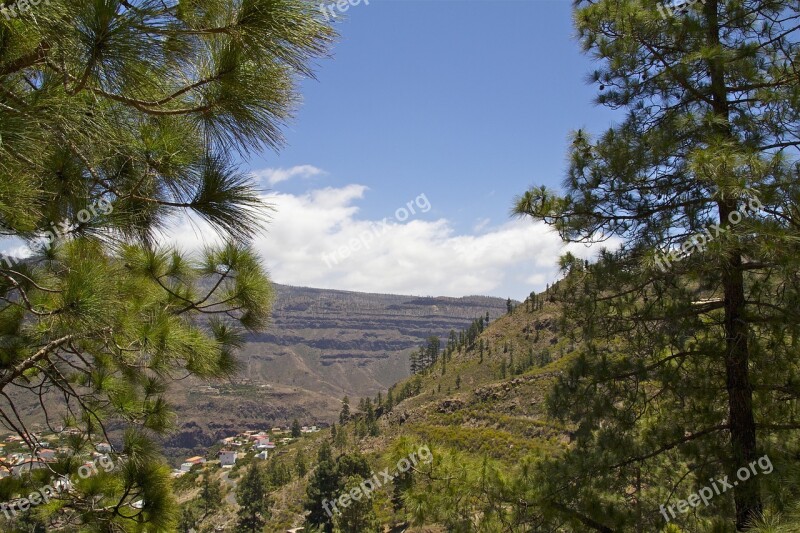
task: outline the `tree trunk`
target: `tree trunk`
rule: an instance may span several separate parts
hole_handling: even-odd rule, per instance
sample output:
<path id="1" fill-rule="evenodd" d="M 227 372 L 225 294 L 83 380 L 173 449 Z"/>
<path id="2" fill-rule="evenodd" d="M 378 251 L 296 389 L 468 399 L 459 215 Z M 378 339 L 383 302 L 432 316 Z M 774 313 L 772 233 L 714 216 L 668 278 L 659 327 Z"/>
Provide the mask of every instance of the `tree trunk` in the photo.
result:
<path id="1" fill-rule="evenodd" d="M 732 482 L 737 479 L 734 474 L 738 468 L 746 467 L 757 458 L 755 423 L 752 402 L 752 388 L 749 375 L 748 323 L 744 317 L 745 306 L 744 285 L 740 253 L 737 249 L 727 258 L 722 277 L 724 291 L 726 347 L 725 362 L 729 411 L 729 420 L 733 463 L 730 468 Z M 738 530 L 743 530 L 749 520 L 760 515 L 762 508 L 758 478 L 754 477 L 744 482 L 739 482 L 734 488 L 734 496 L 736 509 L 736 525 Z M 730 210 L 727 205 L 719 210 L 726 220 Z"/>
<path id="2" fill-rule="evenodd" d="M 729 466 L 731 483 L 737 482 L 736 471 L 756 460 L 756 434 L 752 400 L 752 389 L 749 373 L 749 350 L 748 341 L 749 325 L 745 316 L 745 301 L 744 278 L 742 267 L 742 250 L 735 245 L 723 262 L 721 279 L 724 295 L 724 326 L 726 337 L 725 364 L 729 411 L 729 420 L 732 454 L 732 462 Z M 754 477 L 745 482 L 738 482 L 734 488 L 737 530 L 744 530 L 748 522 L 761 514 L 762 508 L 758 478 Z M 723 119 L 721 129 L 716 132 L 730 138 L 732 134 L 729 127 L 729 108 L 726 89 L 724 63 L 717 56 L 709 61 L 709 74 L 714 114 Z M 705 5 L 705 14 L 708 25 L 709 46 L 719 46 L 718 0 L 708 0 Z M 727 197 L 719 201 L 720 226 L 726 226 L 732 238 L 736 239 L 736 228 L 729 223 L 729 214 L 737 210 L 738 201 Z"/>

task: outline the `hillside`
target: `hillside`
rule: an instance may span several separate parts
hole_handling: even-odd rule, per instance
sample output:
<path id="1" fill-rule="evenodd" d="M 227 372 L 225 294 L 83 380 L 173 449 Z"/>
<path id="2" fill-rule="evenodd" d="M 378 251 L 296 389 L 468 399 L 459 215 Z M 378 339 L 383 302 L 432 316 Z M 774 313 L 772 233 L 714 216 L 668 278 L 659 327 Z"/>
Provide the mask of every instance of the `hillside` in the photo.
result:
<path id="1" fill-rule="evenodd" d="M 220 439 L 244 430 L 287 426 L 296 418 L 304 424 L 326 425 L 337 418 L 342 397 L 358 398 L 376 395 L 409 375 L 408 354 L 432 334 L 444 337 L 452 330 L 460 330 L 477 317 L 488 313 L 493 319 L 506 311 L 506 301 L 499 298 L 476 296 L 460 298 L 387 295 L 284 286 L 276 284 L 271 323 L 263 333 L 248 335 L 239 356 L 241 370 L 233 380 L 207 383 L 190 378 L 174 382 L 167 394 L 176 411 L 175 429 L 162 441 L 167 455 L 175 465 L 181 458 L 201 453 Z M 45 422 L 36 397 L 25 399 L 19 392 L 21 413 L 34 423 L 31 427 L 36 431 L 45 429 Z"/>
<path id="2" fill-rule="evenodd" d="M 525 303 L 494 321 L 482 333 L 471 349 L 453 353 L 443 374 L 439 365 L 422 374 L 402 380 L 391 388 L 395 399 L 410 390 L 411 396 L 390 407 L 385 403 L 377 408 L 378 436 L 364 436 L 362 415 L 353 403 L 354 421 L 339 429 L 337 440 L 326 430 L 277 450 L 271 464 L 293 465 L 299 452 L 313 464 L 321 443 L 325 441 L 333 442 L 338 453 L 348 453 L 357 448 L 367 457 L 375 473 L 397 461 L 398 449 L 426 445 L 436 452 L 464 454 L 463 458 L 488 458 L 510 468 L 532 453 L 553 453 L 570 443 L 569 431 L 546 418 L 544 400 L 553 378 L 561 372 L 564 357 L 571 348 L 567 341 L 560 340 L 558 322 L 559 306 L 540 298 L 543 308 L 527 311 Z M 268 531 L 282 531 L 303 525 L 303 504 L 307 484 L 312 474 L 288 482 L 274 494 L 273 518 L 268 527 Z M 401 531 L 404 513 L 394 513 L 390 499 L 393 489 L 387 488 L 373 496 L 383 526 L 396 525 Z M 217 516 L 220 524 L 231 523 L 235 505 Z M 406 531 L 447 531 L 431 523 L 427 528 L 411 529 Z M 478 345 L 482 342 L 488 345 L 481 360 Z"/>
<path id="3" fill-rule="evenodd" d="M 506 309 L 505 299 L 476 296 L 460 298 L 406 296 L 362 293 L 276 285 L 271 324 L 263 333 L 249 335 L 239 357 L 243 368 L 234 382 L 206 384 L 194 381 L 179 382 L 172 388 L 171 399 L 176 406 L 178 429 L 164 442 L 169 456 L 174 458 L 199 452 L 219 439 L 243 430 L 288 425 L 296 417 L 305 424 L 325 424 L 336 420 L 343 395 L 355 398 L 375 395 L 408 376 L 408 353 L 431 335 L 446 336 L 451 329 L 460 330 L 477 317 L 489 313 L 491 317 L 500 316 Z"/>

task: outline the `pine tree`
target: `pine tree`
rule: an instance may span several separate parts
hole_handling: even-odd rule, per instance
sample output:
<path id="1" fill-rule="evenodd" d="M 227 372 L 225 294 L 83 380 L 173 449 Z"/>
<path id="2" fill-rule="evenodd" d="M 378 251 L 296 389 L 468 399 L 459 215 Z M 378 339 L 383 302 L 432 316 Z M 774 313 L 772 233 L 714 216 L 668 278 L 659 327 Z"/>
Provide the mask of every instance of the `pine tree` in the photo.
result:
<path id="1" fill-rule="evenodd" d="M 457 390 L 461 388 L 461 378 L 460 374 L 457 374 L 455 383 L 455 387 Z"/>
<path id="2" fill-rule="evenodd" d="M 266 463 L 266 481 L 271 490 L 275 490 L 291 482 L 292 478 L 292 470 L 280 457 L 275 457 L 275 458 Z"/>
<path id="3" fill-rule="evenodd" d="M 375 411 L 371 403 L 367 403 L 366 407 L 365 420 L 366 427 L 368 435 L 373 436 L 378 436 L 379 432 L 379 428 L 377 422 Z"/>
<path id="4" fill-rule="evenodd" d="M 394 387 L 389 388 L 389 389 L 387 393 L 386 404 L 386 411 L 388 412 L 392 410 L 394 406 L 394 396 L 393 389 Z"/>
<path id="5" fill-rule="evenodd" d="M 345 454 L 334 460 L 329 445 L 324 441 L 318 453 L 317 466 L 307 487 L 307 498 L 305 503 L 306 515 L 306 520 L 309 526 L 317 527 L 326 532 L 334 532 L 334 514 L 330 502 L 339 497 L 345 489 L 346 483 L 351 477 L 356 476 L 365 479 L 371 476 L 370 468 L 365 458 L 359 454 Z M 344 511 L 344 507 L 337 507 L 340 512 Z"/>
<path id="6" fill-rule="evenodd" d="M 330 533 L 333 529 L 333 524 L 331 518 L 325 510 L 324 503 L 338 497 L 339 479 L 337 467 L 332 455 L 331 447 L 324 440 L 318 452 L 316 465 L 306 489 L 306 495 L 305 510 L 307 511 L 306 520 L 309 525 L 321 527 L 323 531 Z M 336 436 L 345 435 L 342 427 Z"/>
<path id="7" fill-rule="evenodd" d="M 334 517 L 334 533 L 379 533 L 384 530 L 380 525 L 377 517 L 373 508 L 372 499 L 362 496 L 358 500 L 352 499 L 348 506 L 339 508 L 341 512 Z M 347 494 L 352 490 L 358 488 L 364 480 L 360 475 L 351 476 L 344 480 L 343 493 Z"/>
<path id="8" fill-rule="evenodd" d="M 347 432 L 345 426 L 340 426 L 334 438 L 334 446 L 340 450 L 344 450 L 348 445 L 348 437 Z"/>
<path id="9" fill-rule="evenodd" d="M 291 428 L 291 437 L 294 438 L 300 438 L 302 435 L 302 429 L 298 419 L 296 418 L 295 418 L 292 423 Z"/>
<path id="10" fill-rule="evenodd" d="M 440 339 L 436 336 L 431 336 L 427 338 L 425 352 L 427 362 L 427 366 L 431 366 L 435 365 L 439 358 L 441 344 Z"/>
<path id="11" fill-rule="evenodd" d="M 197 525 L 198 519 L 193 509 L 186 503 L 181 510 L 181 514 L 177 529 L 181 533 L 190 533 L 194 531 Z"/>
<path id="12" fill-rule="evenodd" d="M 513 310 L 514 310 L 513 304 L 510 298 L 508 298 L 506 304 L 507 308 L 507 312 L 509 315 L 513 314 Z"/>
<path id="13" fill-rule="evenodd" d="M 61 0 L 30 3 L 36 7 L 12 19 L 0 14 L 0 237 L 20 240 L 33 254 L 23 261 L 9 258 L 0 262 L 0 323 L 3 351 L 0 367 L 0 392 L 9 404 L 2 412 L 20 414 L 4 421 L 8 430 L 18 434 L 34 452 L 31 423 L 44 420 L 77 429 L 89 448 L 105 439 L 109 423 L 115 429 L 119 452 L 137 457 L 100 485 L 76 484 L 75 490 L 60 494 L 58 509 L 70 514 L 73 529 L 115 531 L 131 528 L 128 510 L 138 500 L 147 504 L 135 513 L 136 528 L 152 531 L 175 530 L 179 517 L 166 462 L 148 439 L 168 431 L 173 417 L 167 398 L 172 376 L 193 375 L 200 380 L 233 376 L 243 331 L 257 331 L 267 323 L 271 290 L 263 264 L 250 245 L 253 237 L 262 233 L 268 210 L 257 182 L 237 166 L 252 153 L 281 146 L 281 129 L 296 107 L 298 79 L 308 77 L 314 58 L 324 57 L 333 33 L 313 7 L 300 0 L 108 1 Z M 210 226 L 206 241 L 221 243 L 191 254 L 159 243 L 161 232 L 188 214 Z M 18 404 L 23 388 L 28 394 L 48 392 L 32 420 L 27 407 Z M 24 2 L 3 2 L 3 10 L 19 8 Z M 36 511 L 55 512 L 52 505 Z"/>
<path id="14" fill-rule="evenodd" d="M 295 458 L 295 469 L 297 473 L 298 477 L 302 478 L 306 475 L 308 471 L 308 467 L 305 455 L 302 449 L 297 454 Z"/>
<path id="15" fill-rule="evenodd" d="M 239 506 L 237 525 L 237 531 L 248 531 L 252 533 L 261 532 L 270 516 L 270 505 L 267 490 L 267 481 L 257 462 L 253 462 L 248 468 L 237 488 L 237 502 Z"/>
<path id="16" fill-rule="evenodd" d="M 342 405 L 339 417 L 339 422 L 342 426 L 347 423 L 350 418 L 350 412 L 349 399 L 346 395 L 342 400 Z"/>
<path id="17" fill-rule="evenodd" d="M 205 516 L 209 515 L 222 506 L 223 502 L 223 488 L 220 480 L 212 477 L 210 472 L 206 471 L 204 475 L 200 496 L 201 505 Z"/>
<path id="18" fill-rule="evenodd" d="M 418 351 L 412 351 L 409 357 L 410 361 L 410 374 L 414 375 L 420 372 L 421 368 Z"/>
<path id="19" fill-rule="evenodd" d="M 602 64 L 592 79 L 600 85 L 599 103 L 627 112 L 623 122 L 595 139 L 579 130 L 574 136 L 565 193 L 559 197 L 544 188 L 533 189 L 517 200 L 516 212 L 552 224 L 567 242 L 604 241 L 613 236 L 625 242 L 618 252 L 606 252 L 591 266 L 568 254 L 561 265 L 570 274 L 559 292 L 586 348 L 556 389 L 554 410 L 579 424 L 579 443 L 561 467 L 574 466 L 590 480 L 571 508 L 605 524 L 615 514 L 607 508 L 600 513 L 595 487 L 608 494 L 605 503 L 623 495 L 635 476 L 665 463 L 698 465 L 689 476 L 672 469 L 670 477 L 637 480 L 644 486 L 707 483 L 708 477 L 734 473 L 766 451 L 777 456 L 782 433 L 800 429 L 786 402 L 795 404 L 800 393 L 776 377 L 797 375 L 797 353 L 785 341 L 800 336 L 797 306 L 800 287 L 792 273 L 798 271 L 797 213 L 800 184 L 797 165 L 799 118 L 797 112 L 798 66 L 797 2 L 757 0 L 751 2 L 708 0 L 664 18 L 653 1 L 604 0 L 579 3 L 575 18 L 583 45 Z M 741 530 L 761 514 L 763 480 L 757 476 L 732 488 L 736 514 L 729 519 Z M 647 524 L 628 524 L 618 528 L 652 528 Z M 648 414 L 632 422 L 627 415 L 632 412 Z M 653 494 L 648 506 L 666 495 Z"/>

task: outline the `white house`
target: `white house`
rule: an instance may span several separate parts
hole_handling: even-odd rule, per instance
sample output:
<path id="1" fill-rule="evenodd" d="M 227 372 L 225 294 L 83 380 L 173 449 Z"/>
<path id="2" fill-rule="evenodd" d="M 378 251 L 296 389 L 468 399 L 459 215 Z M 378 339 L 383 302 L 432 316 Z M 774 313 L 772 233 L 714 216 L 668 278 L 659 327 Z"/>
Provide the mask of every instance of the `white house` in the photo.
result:
<path id="1" fill-rule="evenodd" d="M 270 442 L 269 436 L 265 438 L 260 438 L 255 440 L 255 448 L 258 450 L 274 449 L 276 445 Z"/>
<path id="2" fill-rule="evenodd" d="M 237 454 L 235 451 L 229 450 L 223 450 L 219 452 L 220 462 L 221 466 L 232 466 L 236 464 Z"/>
<path id="3" fill-rule="evenodd" d="M 268 456 L 268 450 L 264 450 L 256 455 L 255 458 L 261 460 L 267 460 Z"/>
<path id="4" fill-rule="evenodd" d="M 112 448 L 110 444 L 103 442 L 104 443 L 99 443 L 96 447 L 97 452 L 105 454 L 105 453 L 109 453 L 112 452 Z"/>

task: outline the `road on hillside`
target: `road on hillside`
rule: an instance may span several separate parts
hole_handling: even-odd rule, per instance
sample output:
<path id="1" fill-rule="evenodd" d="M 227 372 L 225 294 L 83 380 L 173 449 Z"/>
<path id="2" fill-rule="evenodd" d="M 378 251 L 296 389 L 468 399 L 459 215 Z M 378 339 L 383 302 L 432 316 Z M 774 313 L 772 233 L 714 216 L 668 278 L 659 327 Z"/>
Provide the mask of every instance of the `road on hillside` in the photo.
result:
<path id="1" fill-rule="evenodd" d="M 221 478 L 225 484 L 228 488 L 228 494 L 226 497 L 226 503 L 227 503 L 235 507 L 238 505 L 236 499 L 235 490 L 236 484 L 229 476 L 232 470 L 225 470 L 222 475 Z"/>

